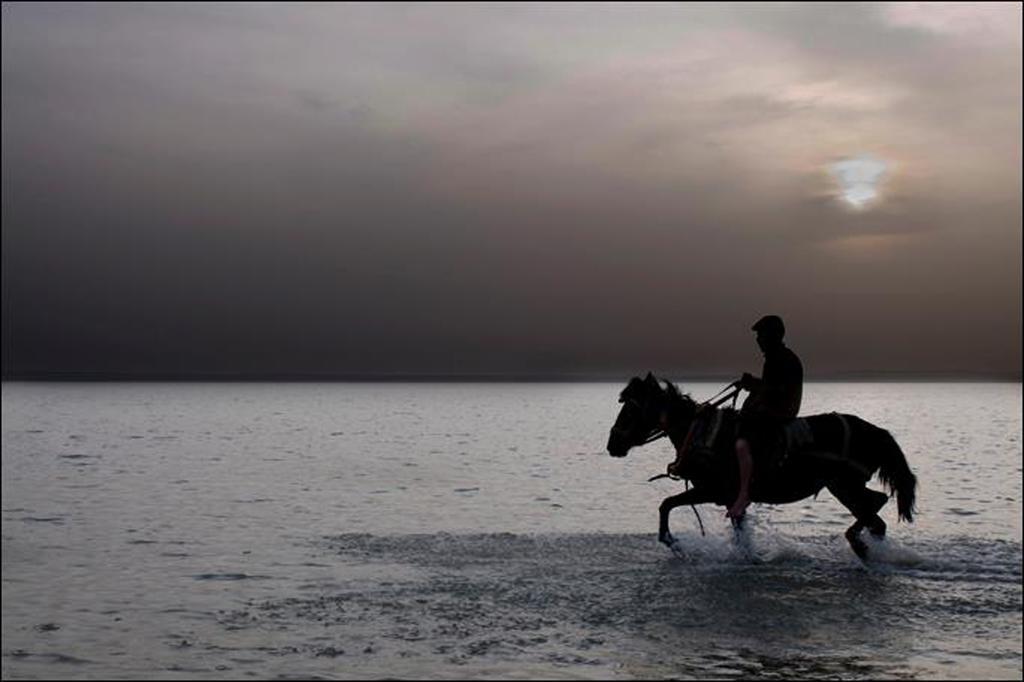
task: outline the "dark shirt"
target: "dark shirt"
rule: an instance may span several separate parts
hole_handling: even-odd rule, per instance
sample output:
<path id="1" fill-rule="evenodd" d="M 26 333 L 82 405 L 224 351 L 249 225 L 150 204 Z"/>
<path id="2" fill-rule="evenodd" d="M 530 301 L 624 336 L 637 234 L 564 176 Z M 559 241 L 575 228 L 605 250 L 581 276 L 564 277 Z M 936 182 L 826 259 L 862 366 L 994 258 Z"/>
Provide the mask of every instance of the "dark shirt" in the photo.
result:
<path id="1" fill-rule="evenodd" d="M 795 353 L 783 344 L 765 353 L 765 359 L 761 378 L 756 381 L 742 407 L 742 414 L 753 414 L 782 419 L 794 419 L 798 414 L 802 397 L 803 366 Z"/>

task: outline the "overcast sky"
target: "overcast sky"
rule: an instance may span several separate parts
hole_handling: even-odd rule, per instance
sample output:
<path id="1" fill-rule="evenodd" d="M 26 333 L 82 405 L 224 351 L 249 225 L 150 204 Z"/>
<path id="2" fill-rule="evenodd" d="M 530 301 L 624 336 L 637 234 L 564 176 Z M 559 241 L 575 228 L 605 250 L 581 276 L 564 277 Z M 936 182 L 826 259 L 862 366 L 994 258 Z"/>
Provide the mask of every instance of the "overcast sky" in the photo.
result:
<path id="1" fill-rule="evenodd" d="M 979 372 L 1021 375 L 1021 4 L 513 4 L 5 4 L 2 10 L 3 359 L 5 372 L 70 371 L 187 372 L 635 374 L 649 369 L 678 376 L 759 371 L 761 359 L 748 327 L 764 313 L 780 314 L 810 377 L 846 372 Z"/>

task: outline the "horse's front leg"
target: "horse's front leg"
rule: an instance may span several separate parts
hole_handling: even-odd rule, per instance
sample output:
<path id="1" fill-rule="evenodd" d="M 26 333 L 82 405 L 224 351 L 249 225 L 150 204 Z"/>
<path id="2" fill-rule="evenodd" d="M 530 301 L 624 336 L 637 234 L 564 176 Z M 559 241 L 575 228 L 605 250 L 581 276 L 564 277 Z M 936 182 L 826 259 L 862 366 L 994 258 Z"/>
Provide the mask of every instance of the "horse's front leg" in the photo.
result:
<path id="1" fill-rule="evenodd" d="M 713 501 L 712 497 L 696 487 L 682 493 L 665 498 L 659 508 L 659 526 L 658 541 L 668 546 L 672 546 L 675 541 L 669 529 L 669 515 L 673 509 L 680 506 L 701 504 Z"/>

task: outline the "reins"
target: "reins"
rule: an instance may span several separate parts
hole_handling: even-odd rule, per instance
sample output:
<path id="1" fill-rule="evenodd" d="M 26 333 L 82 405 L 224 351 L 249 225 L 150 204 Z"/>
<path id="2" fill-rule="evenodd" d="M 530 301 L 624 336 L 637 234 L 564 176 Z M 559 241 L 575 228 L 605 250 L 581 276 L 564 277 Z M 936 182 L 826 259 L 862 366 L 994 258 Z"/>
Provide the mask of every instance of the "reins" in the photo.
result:
<path id="1" fill-rule="evenodd" d="M 732 399 L 732 407 L 735 408 L 737 398 L 742 389 L 739 385 L 740 381 L 734 381 L 710 398 L 697 405 L 694 418 L 680 451 L 685 453 L 689 448 L 695 436 L 697 424 L 697 415 L 700 411 L 709 407 L 713 409 Z M 685 480 L 686 490 L 689 490 L 689 480 L 667 472 L 650 477 L 647 482 L 652 482 L 664 478 L 669 478 L 676 481 Z M 656 429 L 640 446 L 668 435 L 667 431 L 663 429 Z M 701 531 L 702 537 L 706 536 L 704 525 L 695 504 L 690 504 L 691 508 L 696 516 Z"/>
<path id="2" fill-rule="evenodd" d="M 715 408 L 731 399 L 734 407 L 738 396 L 742 389 L 739 385 L 740 381 L 734 381 L 727 386 L 714 396 L 699 405 L 697 409 L 709 406 Z"/>
<path id="3" fill-rule="evenodd" d="M 647 444 L 664 437 L 668 435 L 668 431 L 659 428 L 654 431 L 643 441 L 636 446 L 638 447 Z"/>

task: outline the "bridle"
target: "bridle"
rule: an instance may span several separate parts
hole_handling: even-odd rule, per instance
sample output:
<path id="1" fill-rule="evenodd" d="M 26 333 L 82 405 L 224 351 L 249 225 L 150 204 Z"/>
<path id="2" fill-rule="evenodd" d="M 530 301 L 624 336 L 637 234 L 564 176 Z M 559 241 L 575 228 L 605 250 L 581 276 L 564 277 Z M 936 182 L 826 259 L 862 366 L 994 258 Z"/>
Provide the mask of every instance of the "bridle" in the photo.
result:
<path id="1" fill-rule="evenodd" d="M 739 381 L 734 381 L 710 398 L 696 406 L 698 410 L 707 407 L 715 408 L 732 399 L 734 409 L 739 394 L 742 389 Z M 653 427 L 644 437 L 630 447 L 640 447 L 670 435 L 668 431 L 660 427 Z M 646 413 L 646 405 L 642 405 L 637 399 L 631 397 L 623 401 L 635 405 L 642 413 Z M 611 432 L 629 437 L 631 431 L 614 425 Z"/>
<path id="2" fill-rule="evenodd" d="M 660 427 L 653 427 L 637 443 L 631 443 L 630 447 L 639 447 L 645 445 L 668 435 L 668 432 Z M 646 405 L 641 404 L 636 398 L 623 399 L 625 403 L 634 405 L 642 414 L 646 413 L 647 409 Z M 612 433 L 627 437 L 632 436 L 632 430 L 617 426 L 612 426 Z"/>

